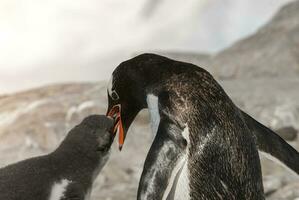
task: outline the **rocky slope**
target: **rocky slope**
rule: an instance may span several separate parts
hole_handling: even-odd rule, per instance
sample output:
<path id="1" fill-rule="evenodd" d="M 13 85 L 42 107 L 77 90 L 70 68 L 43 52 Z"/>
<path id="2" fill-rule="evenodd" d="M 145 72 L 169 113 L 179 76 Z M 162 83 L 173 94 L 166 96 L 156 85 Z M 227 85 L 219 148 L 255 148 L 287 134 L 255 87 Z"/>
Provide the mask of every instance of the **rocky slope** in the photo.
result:
<path id="1" fill-rule="evenodd" d="M 299 1 L 295 1 L 289 5 L 285 6 L 274 18 L 271 22 L 260 30 L 254 35 L 237 43 L 218 55 L 207 55 L 172 53 L 167 53 L 171 57 L 205 66 L 209 66 L 208 70 L 212 72 L 236 104 L 260 121 L 271 128 L 276 129 L 291 127 L 295 130 L 299 130 L 299 106 L 298 45 L 299 15 L 296 11 L 299 7 Z M 106 82 L 90 83 L 54 85 L 5 96 L 0 96 L 0 166 L 33 156 L 44 154 L 53 150 L 64 137 L 68 130 L 83 119 L 87 115 L 106 112 Z M 92 199 L 114 200 L 135 199 L 140 175 L 145 157 L 152 140 L 147 112 L 142 111 L 129 131 L 127 140 L 122 152 L 118 152 L 117 147 L 113 146 L 111 158 L 98 178 L 95 184 Z M 286 200 L 299 198 L 299 179 L 280 166 L 262 157 L 263 170 L 265 191 L 269 200 Z M 299 142 L 296 131 L 293 130 L 290 144 L 299 150 Z M 285 131 L 290 129 L 284 129 L 281 136 L 285 136 Z"/>
<path id="2" fill-rule="evenodd" d="M 207 55 L 205 56 L 196 54 L 176 53 L 168 53 L 170 52 L 161 53 L 171 57 L 182 60 L 189 60 L 209 70 L 213 75 L 219 79 L 235 79 L 240 78 L 244 79 L 261 78 L 293 78 L 299 76 L 299 11 L 299 1 L 297 0 L 288 4 L 281 9 L 268 24 L 261 28 L 253 35 L 237 42 L 225 50 L 215 55 Z"/>
<path id="3" fill-rule="evenodd" d="M 238 42 L 228 49 L 213 57 L 209 66 L 214 66 L 220 78 L 233 78 L 238 77 L 247 78 L 270 77 L 298 77 L 299 73 L 299 48 L 298 50 L 299 42 L 299 1 L 295 1 L 285 6 L 284 6 L 276 16 L 272 19 L 270 23 L 262 28 L 254 35 Z"/>

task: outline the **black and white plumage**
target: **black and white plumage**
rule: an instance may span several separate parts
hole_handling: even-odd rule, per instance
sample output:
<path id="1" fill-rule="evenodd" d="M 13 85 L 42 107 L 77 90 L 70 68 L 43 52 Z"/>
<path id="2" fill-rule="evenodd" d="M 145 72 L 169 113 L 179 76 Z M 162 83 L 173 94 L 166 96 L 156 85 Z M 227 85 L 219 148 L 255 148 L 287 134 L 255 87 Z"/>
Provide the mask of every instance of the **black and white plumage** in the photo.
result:
<path id="1" fill-rule="evenodd" d="M 97 115 L 93 115 L 84 119 L 80 124 L 73 128 L 55 151 L 47 155 L 28 159 L 8 166 L 4 168 L 0 169 L 0 199 L 3 200 L 88 200 L 91 191 L 92 183 L 108 159 L 109 151 L 114 136 L 109 132 L 113 125 L 113 120 L 105 116 Z"/>
<path id="2" fill-rule="evenodd" d="M 156 136 L 146 159 L 138 191 L 138 199 L 264 199 L 261 170 L 258 149 L 272 155 L 280 160 L 297 173 L 299 173 L 299 153 L 272 131 L 256 121 L 238 108 L 234 104 L 221 87 L 206 70 L 192 64 L 176 61 L 154 54 L 143 54 L 120 64 L 113 73 L 108 88 L 108 112 L 117 104 L 121 109 L 121 121 L 125 137 L 128 129 L 138 112 L 144 108 L 149 108 L 151 116 L 153 130 Z"/>

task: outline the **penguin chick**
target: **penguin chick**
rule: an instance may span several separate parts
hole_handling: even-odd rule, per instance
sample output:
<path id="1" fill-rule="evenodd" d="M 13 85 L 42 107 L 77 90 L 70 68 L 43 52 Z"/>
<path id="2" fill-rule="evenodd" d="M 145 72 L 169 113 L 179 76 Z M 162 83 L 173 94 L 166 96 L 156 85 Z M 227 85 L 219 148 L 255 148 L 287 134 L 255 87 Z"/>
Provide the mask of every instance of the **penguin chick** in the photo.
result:
<path id="1" fill-rule="evenodd" d="M 93 182 L 108 159 L 109 155 L 109 151 L 114 138 L 111 130 L 114 124 L 113 120 L 103 115 L 92 115 L 84 119 L 81 123 L 70 130 L 66 137 L 55 151 L 47 155 L 28 159 L 8 166 L 4 168 L 0 169 L 0 200 L 86 200 L 90 199 L 90 194 Z"/>

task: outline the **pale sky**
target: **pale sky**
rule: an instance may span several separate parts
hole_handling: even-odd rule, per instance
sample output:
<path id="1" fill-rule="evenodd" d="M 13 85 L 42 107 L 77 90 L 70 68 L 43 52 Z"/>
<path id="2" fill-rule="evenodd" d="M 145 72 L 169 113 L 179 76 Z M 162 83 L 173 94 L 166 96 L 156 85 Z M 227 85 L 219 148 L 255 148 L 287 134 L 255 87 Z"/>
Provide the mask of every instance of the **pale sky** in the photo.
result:
<path id="1" fill-rule="evenodd" d="M 93 0 L 22 0 L 0 0 L 0 93 L 8 93 L 56 82 L 107 80 L 115 67 L 122 61 L 139 52 L 160 51 L 216 52 L 230 45 L 235 41 L 254 32 L 259 27 L 269 20 L 282 4 L 290 0 L 189 0 L 185 1 L 177 0 Z"/>

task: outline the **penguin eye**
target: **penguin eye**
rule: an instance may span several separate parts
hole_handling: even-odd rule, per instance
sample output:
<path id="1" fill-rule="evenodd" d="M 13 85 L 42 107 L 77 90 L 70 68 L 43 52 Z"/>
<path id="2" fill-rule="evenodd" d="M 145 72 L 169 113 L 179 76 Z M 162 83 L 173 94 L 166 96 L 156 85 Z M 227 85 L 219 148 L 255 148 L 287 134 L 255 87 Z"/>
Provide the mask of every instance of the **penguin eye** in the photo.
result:
<path id="1" fill-rule="evenodd" d="M 119 98 L 119 97 L 116 91 L 114 91 L 116 90 L 112 91 L 111 96 L 112 99 L 114 100 L 118 100 Z"/>

